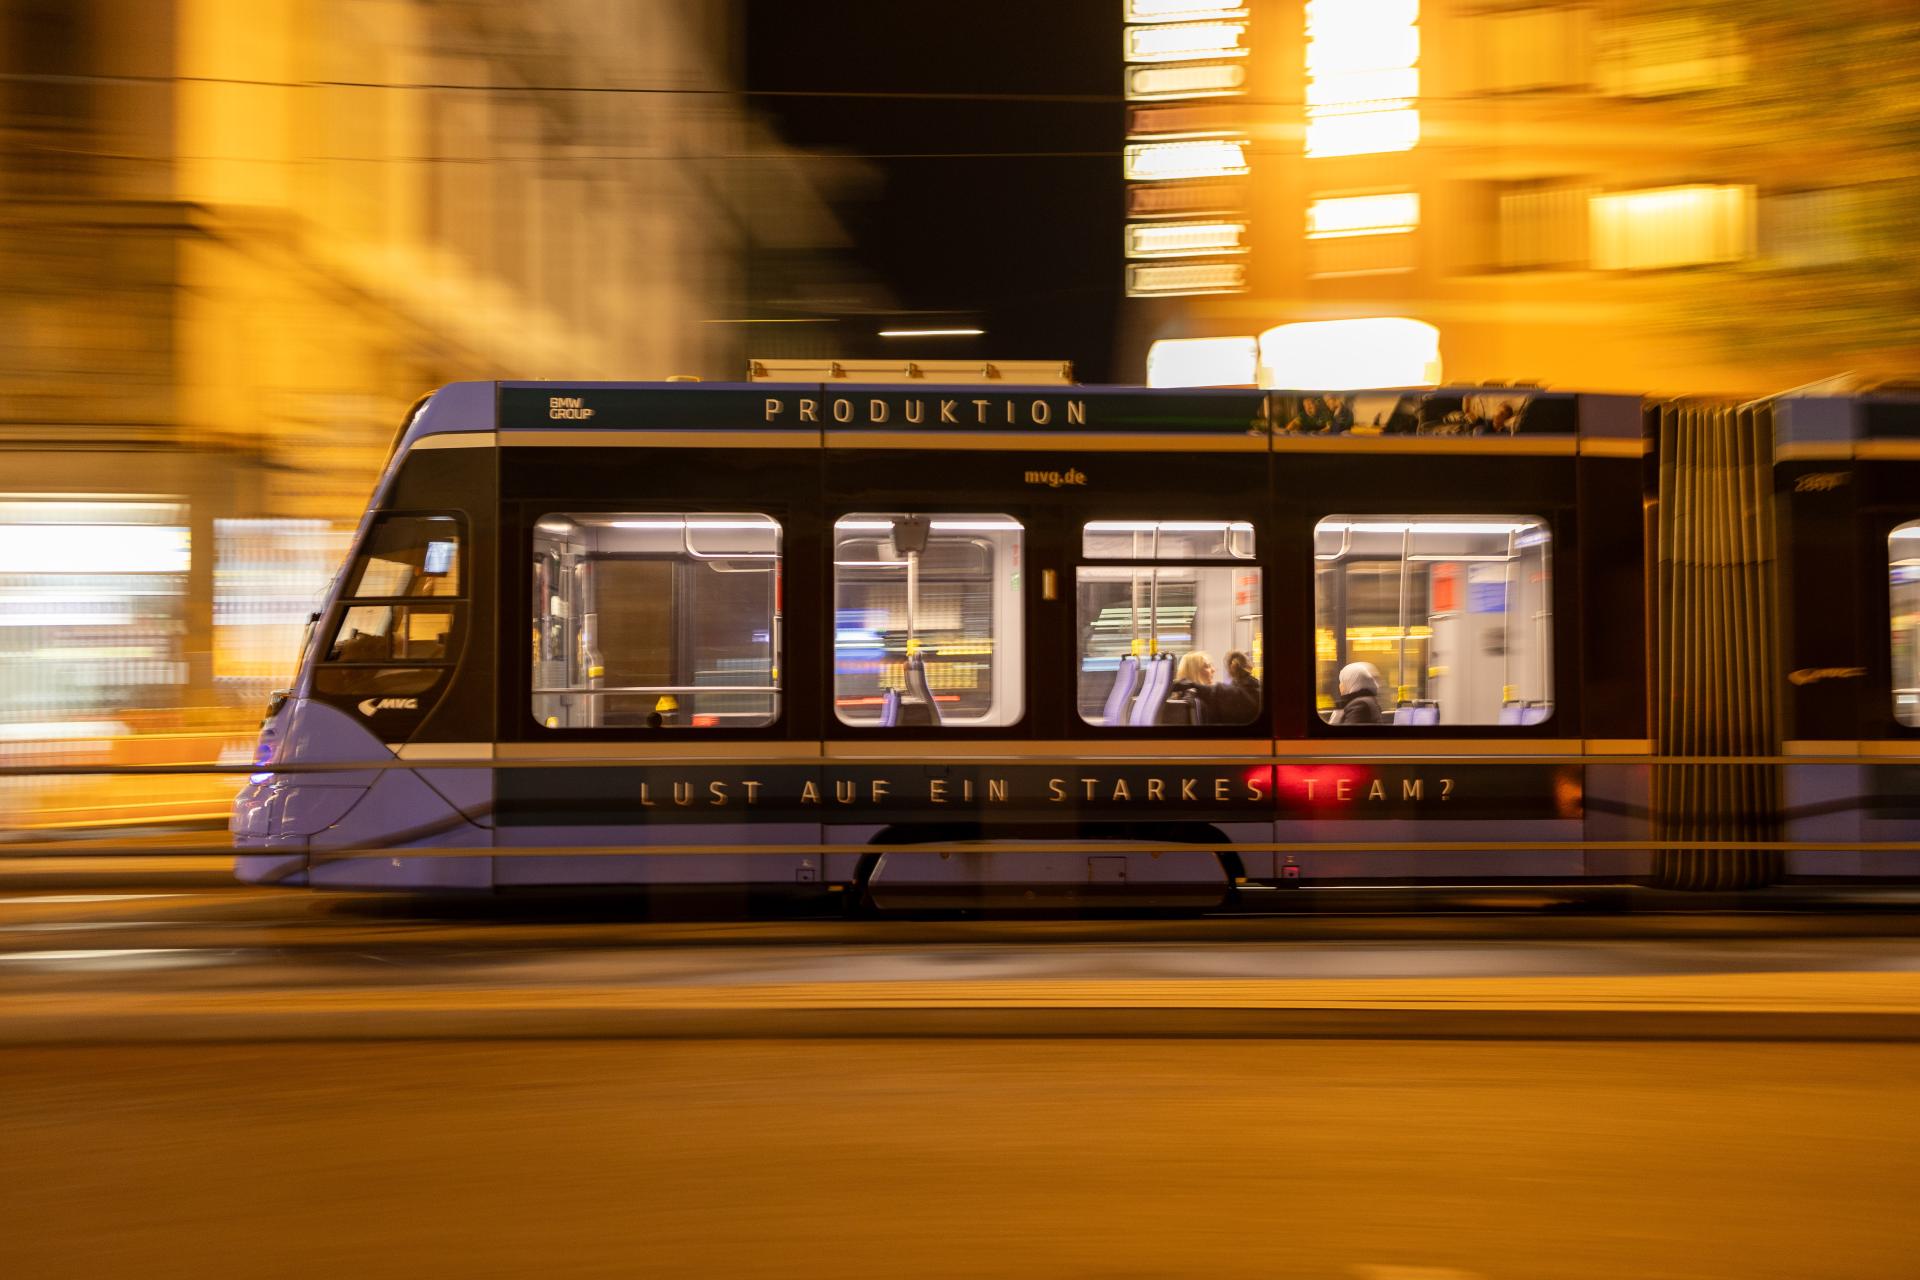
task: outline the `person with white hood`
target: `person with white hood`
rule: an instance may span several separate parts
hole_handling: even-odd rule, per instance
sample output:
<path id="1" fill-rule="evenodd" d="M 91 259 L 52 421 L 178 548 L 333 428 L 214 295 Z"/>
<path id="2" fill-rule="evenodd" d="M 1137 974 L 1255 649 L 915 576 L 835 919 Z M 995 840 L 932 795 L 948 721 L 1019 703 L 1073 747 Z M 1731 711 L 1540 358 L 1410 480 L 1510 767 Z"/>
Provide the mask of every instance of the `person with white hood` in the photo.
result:
<path id="1" fill-rule="evenodd" d="M 1383 720 L 1379 697 L 1380 672 L 1371 664 L 1363 661 L 1348 663 L 1339 673 L 1337 709 L 1329 722 L 1345 725 L 1362 724 L 1381 724 Z"/>

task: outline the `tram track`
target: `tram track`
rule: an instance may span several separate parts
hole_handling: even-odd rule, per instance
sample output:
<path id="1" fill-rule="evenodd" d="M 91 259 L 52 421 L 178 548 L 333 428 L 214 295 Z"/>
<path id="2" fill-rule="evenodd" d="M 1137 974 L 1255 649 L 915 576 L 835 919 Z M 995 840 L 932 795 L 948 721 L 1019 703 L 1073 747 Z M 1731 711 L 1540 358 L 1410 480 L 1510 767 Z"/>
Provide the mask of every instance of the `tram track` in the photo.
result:
<path id="1" fill-rule="evenodd" d="M 26 1043 L 166 1039 L 819 1035 L 1278 1035 L 1920 1038 L 1920 916 L 1914 913 L 1621 915 L 1455 914 L 1167 919 L 647 919 L 642 899 L 417 899 L 367 895 L 321 896 L 235 889 L 219 893 L 0 894 L 0 1039 Z"/>

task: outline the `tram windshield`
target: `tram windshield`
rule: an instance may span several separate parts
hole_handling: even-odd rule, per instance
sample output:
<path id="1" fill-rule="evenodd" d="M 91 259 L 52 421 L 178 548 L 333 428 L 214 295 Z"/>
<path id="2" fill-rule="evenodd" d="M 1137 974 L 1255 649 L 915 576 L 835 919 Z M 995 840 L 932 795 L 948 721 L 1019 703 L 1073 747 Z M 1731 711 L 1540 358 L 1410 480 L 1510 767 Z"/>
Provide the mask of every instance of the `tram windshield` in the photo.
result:
<path id="1" fill-rule="evenodd" d="M 1082 559 L 1076 578 L 1079 660 L 1077 705 L 1086 724 L 1125 728 L 1248 724 L 1257 719 L 1265 703 L 1260 681 L 1263 652 L 1261 571 L 1255 564 L 1254 528 L 1249 521 L 1107 520 L 1087 523 L 1082 534 Z"/>
<path id="2" fill-rule="evenodd" d="M 634 729 L 752 727 L 770 724 L 778 715 L 780 631 L 779 586 L 781 526 L 766 514 L 639 513 L 554 513 L 541 517 L 534 530 L 532 578 L 534 625 L 532 713 L 547 728 Z"/>
<path id="3" fill-rule="evenodd" d="M 1920 521 L 1911 521 L 1896 527 L 1889 536 L 1889 580 L 1891 615 L 1891 649 L 1894 716 L 1904 726 L 1920 726 Z"/>
<path id="4" fill-rule="evenodd" d="M 325 695 L 419 695 L 445 678 L 457 653 L 463 606 L 456 598 L 463 594 L 460 524 L 452 515 L 391 515 L 378 516 L 346 578 L 345 607 L 339 611 L 316 673 L 315 688 Z"/>
<path id="5" fill-rule="evenodd" d="M 834 539 L 834 706 L 841 723 L 871 727 L 1008 726 L 1022 716 L 1021 672 L 1022 654 L 1021 563 L 1024 529 L 1018 519 L 997 514 L 852 513 L 837 520 Z"/>
<path id="6" fill-rule="evenodd" d="M 1317 701 L 1322 719 L 1334 724 L 1519 725 L 1541 723 L 1552 714 L 1550 529 L 1535 516 L 1376 515 L 1328 516 L 1315 529 L 1315 576 Z"/>

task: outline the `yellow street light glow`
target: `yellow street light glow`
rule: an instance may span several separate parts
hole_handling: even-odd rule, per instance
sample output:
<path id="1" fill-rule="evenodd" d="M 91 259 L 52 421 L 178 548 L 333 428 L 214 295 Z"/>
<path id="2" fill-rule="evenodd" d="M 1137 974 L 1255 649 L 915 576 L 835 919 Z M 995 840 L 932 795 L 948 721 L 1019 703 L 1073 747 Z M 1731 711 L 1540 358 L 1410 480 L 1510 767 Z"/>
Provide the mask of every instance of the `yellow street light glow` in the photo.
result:
<path id="1" fill-rule="evenodd" d="M 1246 269 L 1242 262 L 1173 264 L 1132 264 L 1127 267 L 1127 291 L 1129 296 L 1174 296 L 1238 292 L 1246 288 Z"/>
<path id="2" fill-rule="evenodd" d="M 1419 195 L 1412 192 L 1315 199 L 1307 209 L 1307 239 L 1326 239 L 1370 235 L 1409 233 L 1418 226 L 1420 217 Z"/>
<path id="3" fill-rule="evenodd" d="M 1420 133 L 1419 112 L 1413 108 L 1310 118 L 1306 130 L 1306 155 L 1311 158 L 1392 152 L 1410 150 L 1418 144 Z"/>
<path id="4" fill-rule="evenodd" d="M 894 329 L 878 331 L 878 336 L 891 338 L 902 337 L 935 337 L 980 336 L 984 335 L 984 330 L 977 328 L 936 328 L 934 329 Z"/>
<path id="5" fill-rule="evenodd" d="M 1191 222 L 1138 223 L 1126 226 L 1126 256 L 1136 258 L 1204 256 L 1247 252 L 1245 239 L 1247 224 L 1243 222 L 1214 220 Z"/>
<path id="6" fill-rule="evenodd" d="M 1392 387 L 1437 385 L 1442 378 L 1437 328 L 1405 316 L 1289 323 L 1267 330 L 1259 336 L 1260 380 L 1261 387 L 1329 391 Z"/>
<path id="7" fill-rule="evenodd" d="M 1258 342 L 1251 336 L 1158 340 L 1151 344 L 1147 357 L 1147 385 L 1153 387 L 1253 386 L 1257 382 Z"/>
<path id="8" fill-rule="evenodd" d="M 1125 34 L 1125 57 L 1130 62 L 1174 61 L 1203 58 L 1245 57 L 1248 51 L 1241 43 L 1249 25 L 1243 21 L 1234 21 L 1127 27 Z"/>
<path id="9" fill-rule="evenodd" d="M 1126 180 L 1145 182 L 1243 175 L 1249 172 L 1245 137 L 1130 144 L 1123 149 L 1123 172 Z"/>
<path id="10" fill-rule="evenodd" d="M 1127 97 L 1132 100 L 1150 100 L 1228 96 L 1244 93 L 1247 70 L 1242 62 L 1132 66 L 1127 69 Z"/>
<path id="11" fill-rule="evenodd" d="M 1127 22 L 1160 22 L 1247 16 L 1247 9 L 1231 0 L 1126 0 L 1123 20 Z"/>

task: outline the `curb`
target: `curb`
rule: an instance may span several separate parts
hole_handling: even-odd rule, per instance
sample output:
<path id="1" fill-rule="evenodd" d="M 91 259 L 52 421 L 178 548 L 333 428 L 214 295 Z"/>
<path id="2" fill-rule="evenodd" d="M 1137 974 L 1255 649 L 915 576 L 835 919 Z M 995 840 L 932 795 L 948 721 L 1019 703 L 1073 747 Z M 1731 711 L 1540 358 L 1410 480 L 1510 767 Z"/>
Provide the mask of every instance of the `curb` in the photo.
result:
<path id="1" fill-rule="evenodd" d="M 147 993 L 81 991 L 0 995 L 0 1044 L 326 1039 L 1097 1037 L 1587 1039 L 1725 1039 L 1920 1040 L 1920 973 L 1899 972 L 1735 974 L 1684 977 L 1483 979 L 927 981 L 651 986 L 405 986 L 211 990 Z"/>
<path id="2" fill-rule="evenodd" d="M 1920 1015 L 1405 1011 L 1118 1009 L 1088 1010 L 838 1010 L 761 1011 L 683 1010 L 568 1012 L 534 1016 L 483 1011 L 451 1011 L 426 1017 L 410 1013 L 277 1014 L 11 1018 L 0 1031 L 0 1049 L 46 1046 L 240 1042 L 335 1042 L 587 1040 L 1040 1039 L 1209 1039 L 1758 1042 L 1920 1043 Z"/>

